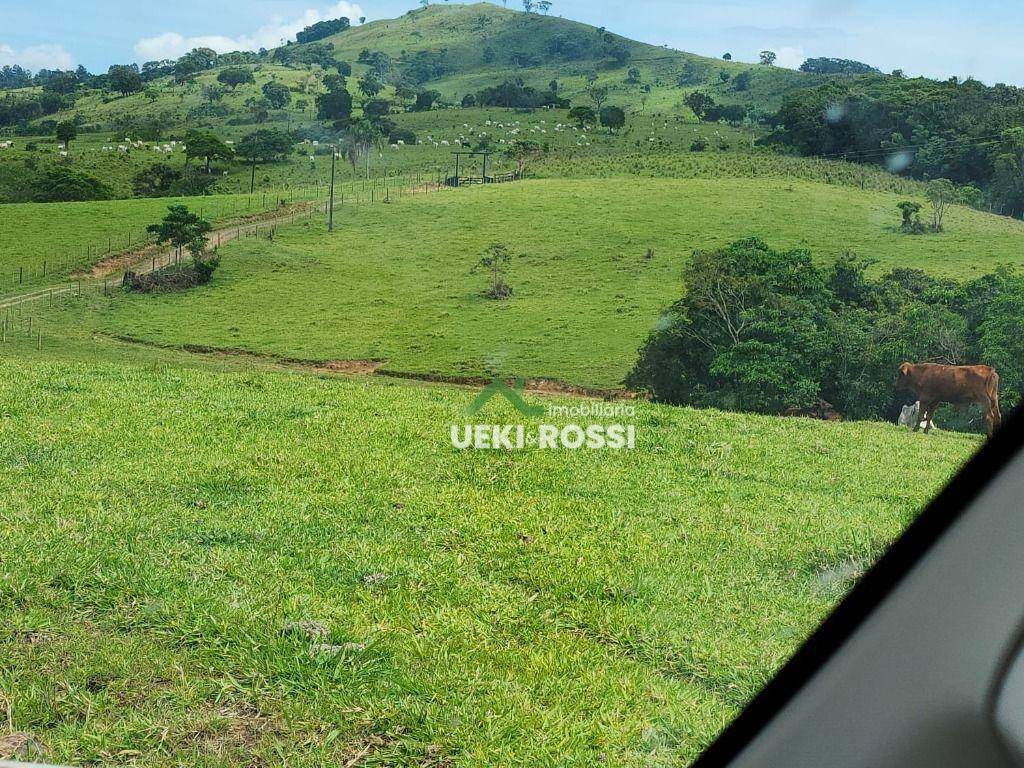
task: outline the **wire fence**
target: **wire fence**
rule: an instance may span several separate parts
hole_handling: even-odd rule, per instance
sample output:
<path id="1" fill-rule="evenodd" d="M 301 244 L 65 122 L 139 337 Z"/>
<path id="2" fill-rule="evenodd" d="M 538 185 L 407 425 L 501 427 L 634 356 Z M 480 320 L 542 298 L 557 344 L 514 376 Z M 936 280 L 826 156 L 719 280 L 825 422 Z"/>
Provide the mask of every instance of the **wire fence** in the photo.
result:
<path id="1" fill-rule="evenodd" d="M 50 253 L 41 258 L 26 258 L 20 264 L 17 255 L 0 267 L 0 301 L 7 295 L 69 276 L 92 267 L 96 262 L 142 251 L 155 246 L 155 237 L 142 226 L 126 227 L 120 226 L 101 234 L 90 243 Z M 317 183 L 309 186 L 276 188 L 220 199 L 213 197 L 197 197 L 184 202 L 202 218 L 207 218 L 216 225 L 264 214 L 286 206 L 327 199 L 330 191 L 330 185 Z M 342 198 L 353 201 L 388 199 L 392 196 L 409 194 L 411 188 L 442 184 L 444 179 L 440 174 L 436 176 L 422 172 L 412 172 L 407 174 L 377 176 L 365 179 L 340 181 L 335 185 L 336 201 Z M 183 202 L 175 198 L 167 200 L 169 204 Z"/>
<path id="2" fill-rule="evenodd" d="M 138 275 L 185 267 L 182 255 L 170 249 L 157 253 L 139 254 L 137 259 L 125 261 L 122 266 L 100 277 L 66 277 L 58 282 L 0 300 L 0 345 L 30 345 L 41 351 L 47 344 L 58 343 L 66 332 L 58 323 L 47 324 L 45 316 L 49 311 L 68 308 L 91 297 L 113 297 L 125 288 L 125 274 L 131 272 Z M 364 206 L 394 202 L 410 197 L 429 194 L 451 189 L 450 177 L 411 174 L 383 177 L 334 185 L 334 212 L 349 206 Z M 211 248 L 216 249 L 234 240 L 274 240 L 279 227 L 305 220 L 326 220 L 330 211 L 330 190 L 328 186 L 320 190 L 299 209 L 279 216 L 238 223 L 212 232 L 207 240 Z M 523 178 L 517 173 L 514 178 L 502 178 L 500 184 Z M 487 183 L 500 183 L 489 179 Z"/>

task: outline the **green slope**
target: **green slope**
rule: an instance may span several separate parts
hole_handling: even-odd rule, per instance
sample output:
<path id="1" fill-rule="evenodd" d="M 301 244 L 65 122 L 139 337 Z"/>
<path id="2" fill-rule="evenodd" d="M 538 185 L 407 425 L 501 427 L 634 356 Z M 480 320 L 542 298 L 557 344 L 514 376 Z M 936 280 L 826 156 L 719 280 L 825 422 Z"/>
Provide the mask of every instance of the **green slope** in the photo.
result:
<path id="1" fill-rule="evenodd" d="M 714 91 L 720 100 L 752 104 L 763 110 L 774 109 L 789 90 L 821 83 L 823 78 L 789 70 L 713 59 L 631 40 L 572 20 L 512 10 L 489 3 L 461 4 L 436 4 L 410 12 L 397 19 L 370 22 L 325 39 L 334 45 L 337 57 L 355 64 L 362 50 L 381 51 L 393 57 L 399 69 L 419 52 L 446 52 L 447 73 L 427 82 L 453 99 L 513 76 L 544 89 L 551 79 L 559 79 L 566 97 L 581 95 L 587 74 L 597 75 L 599 83 L 610 87 L 612 102 L 638 106 L 644 84 L 651 86 L 649 107 L 667 109 L 680 105 L 685 94 L 697 86 Z M 732 76 L 748 70 L 753 76 L 749 90 L 741 92 L 718 76 L 723 71 Z M 606 39 L 627 49 L 631 59 L 623 64 L 614 62 L 605 52 Z M 625 78 L 630 66 L 641 70 L 641 82 L 627 85 Z M 686 75 L 685 87 L 678 88 L 679 75 Z"/>
<path id="2" fill-rule="evenodd" d="M 637 450 L 498 453 L 453 450 L 448 433 L 472 395 L 465 391 L 267 373 L 221 374 L 174 368 L 30 364 L 0 360 L 0 549 L 5 553 L 0 643 L 11 726 L 46 744 L 48 761 L 66 765 L 125 761 L 224 768 L 284 763 L 299 768 L 365 764 L 443 766 L 551 765 L 645 767 L 686 764 L 761 686 L 847 588 L 979 443 L 976 438 L 948 433 L 924 438 L 889 425 L 824 423 L 637 405 Z M 336 652 L 315 652 L 296 622 L 313 622 Z M 492 418 L 516 418 L 513 412 L 493 408 Z"/>
<path id="3" fill-rule="evenodd" d="M 755 234 L 779 249 L 806 247 L 818 258 L 831 259 L 849 248 L 880 263 L 878 268 L 918 267 L 937 274 L 963 277 L 980 275 L 1003 263 L 1021 264 L 1020 241 L 1024 223 L 961 208 L 951 209 L 945 234 L 915 237 L 894 232 L 901 196 L 793 180 L 697 179 L 688 181 L 640 180 L 538 181 L 417 196 L 375 207 L 347 206 L 338 212 L 334 237 L 323 231 L 322 221 L 281 229 L 274 241 L 234 243 L 224 249 L 223 267 L 211 286 L 190 293 L 119 297 L 59 313 L 44 322 L 86 326 L 166 344 L 228 347 L 306 359 L 382 359 L 394 371 L 480 376 L 492 371 L 605 387 L 617 385 L 633 364 L 638 347 L 669 304 L 679 297 L 681 267 L 695 249 L 712 248 Z M 516 295 L 508 302 L 482 299 L 485 276 L 470 272 L 490 244 L 503 241 L 516 253 L 508 277 Z"/>

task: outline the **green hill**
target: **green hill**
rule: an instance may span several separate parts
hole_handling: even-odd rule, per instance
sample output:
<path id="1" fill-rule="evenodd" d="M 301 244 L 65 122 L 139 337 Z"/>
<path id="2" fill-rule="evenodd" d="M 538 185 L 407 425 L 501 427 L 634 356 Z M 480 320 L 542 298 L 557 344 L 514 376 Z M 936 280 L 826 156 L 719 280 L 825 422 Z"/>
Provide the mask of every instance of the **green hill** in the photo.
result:
<path id="1" fill-rule="evenodd" d="M 571 98 L 583 93 L 588 75 L 596 76 L 598 84 L 609 86 L 612 101 L 639 106 L 645 85 L 651 87 L 648 109 L 669 109 L 679 106 L 688 90 L 698 87 L 710 90 L 727 101 L 749 104 L 764 112 L 777 107 L 787 92 L 823 82 L 826 78 L 794 71 L 709 58 L 642 43 L 579 22 L 507 9 L 490 3 L 436 4 L 410 12 L 397 19 L 372 22 L 326 38 L 340 59 L 356 64 L 363 50 L 386 52 L 400 74 L 427 72 L 435 76 L 417 79 L 454 100 L 512 76 L 543 89 L 554 78 L 560 82 L 560 92 Z M 738 91 L 731 79 L 742 72 L 751 72 L 749 88 Z M 421 58 L 429 54 L 437 72 L 423 69 Z M 627 84 L 628 70 L 635 67 L 640 73 L 639 81 Z M 728 83 L 721 80 L 722 71 L 731 76 Z"/>
<path id="2" fill-rule="evenodd" d="M 820 260 L 831 260 L 848 249 L 878 261 L 878 271 L 907 266 L 957 278 L 978 277 L 1004 263 L 1022 264 L 1019 245 L 1024 223 L 963 208 L 951 210 L 944 234 L 917 236 L 896 233 L 901 196 L 794 180 L 762 179 L 616 180 L 548 180 L 405 197 L 382 206 L 347 205 L 337 210 L 335 235 L 327 235 L 320 220 L 282 229 L 272 242 L 248 240 L 224 247 L 222 270 L 209 288 L 191 293 L 103 298 L 40 319 L 53 338 L 83 327 L 160 344 L 199 345 L 311 360 L 376 359 L 391 371 L 454 376 L 486 376 L 490 372 L 555 379 L 581 385 L 615 388 L 635 362 L 638 349 L 665 309 L 682 294 L 681 270 L 694 250 L 715 248 L 745 237 L 759 236 L 779 248 L 807 248 Z M 515 255 L 508 273 L 515 295 L 510 302 L 492 302 L 481 297 L 486 276 L 472 273 L 475 264 L 495 241 L 507 244 Z"/>

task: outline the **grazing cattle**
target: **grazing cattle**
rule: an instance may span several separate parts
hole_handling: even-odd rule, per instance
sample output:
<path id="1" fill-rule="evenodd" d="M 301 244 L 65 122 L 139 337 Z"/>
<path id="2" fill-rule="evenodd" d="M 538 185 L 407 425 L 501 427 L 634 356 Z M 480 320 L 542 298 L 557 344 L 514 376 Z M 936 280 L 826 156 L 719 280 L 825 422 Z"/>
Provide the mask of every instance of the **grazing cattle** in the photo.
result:
<path id="1" fill-rule="evenodd" d="M 1001 415 L 999 405 L 999 377 L 995 369 L 988 366 L 954 366 L 934 364 L 918 364 L 904 363 L 900 368 L 896 383 L 897 390 L 907 390 L 916 394 L 921 404 L 920 420 L 925 426 L 926 433 L 930 432 L 935 408 L 942 402 L 955 405 L 978 404 L 984 412 L 988 434 L 992 436 L 1001 423 Z M 915 432 L 921 427 L 917 424 Z"/>

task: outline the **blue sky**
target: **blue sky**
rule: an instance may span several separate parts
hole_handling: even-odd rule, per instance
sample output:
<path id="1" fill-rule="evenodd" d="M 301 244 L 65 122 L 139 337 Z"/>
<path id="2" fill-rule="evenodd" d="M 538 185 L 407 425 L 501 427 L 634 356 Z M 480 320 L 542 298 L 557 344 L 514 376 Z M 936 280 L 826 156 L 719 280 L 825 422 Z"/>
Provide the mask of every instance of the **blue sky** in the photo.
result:
<path id="1" fill-rule="evenodd" d="M 713 56 L 729 51 L 738 59 L 752 61 L 764 47 L 778 51 L 780 64 L 794 67 L 809 56 L 837 56 L 860 59 L 888 71 L 895 68 L 932 77 L 973 76 L 989 83 L 1004 82 L 1024 85 L 1024 46 L 1019 45 L 1024 28 L 1024 4 L 1016 0 L 779 0 L 642 0 L 628 4 L 617 0 L 555 0 L 551 13 L 591 23 L 639 40 Z M 0 33 L 0 64 L 17 63 L 33 68 L 82 65 L 99 72 L 111 64 L 175 56 L 198 42 L 219 49 L 270 47 L 311 21 L 345 15 L 377 19 L 397 16 L 414 6 L 414 0 L 186 0 L 127 4 L 122 0 L 92 0 L 86 12 L 81 3 L 68 0 L 36 0 L 5 5 Z M 518 7 L 520 0 L 509 0 L 509 7 Z"/>

